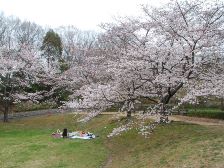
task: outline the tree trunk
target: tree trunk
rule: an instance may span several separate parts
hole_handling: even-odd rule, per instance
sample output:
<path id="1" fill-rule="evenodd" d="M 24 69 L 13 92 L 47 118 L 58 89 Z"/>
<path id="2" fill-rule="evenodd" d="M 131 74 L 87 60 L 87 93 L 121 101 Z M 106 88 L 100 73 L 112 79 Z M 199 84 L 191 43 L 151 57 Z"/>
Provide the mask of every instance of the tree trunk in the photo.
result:
<path id="1" fill-rule="evenodd" d="M 7 98 L 5 101 L 4 117 L 3 120 L 4 122 L 8 122 L 8 118 L 9 108 L 9 101 Z"/>
<path id="2" fill-rule="evenodd" d="M 165 103 L 161 103 L 160 114 L 160 123 L 168 123 L 169 119 L 168 118 L 169 115 L 167 111 L 166 104 Z"/>
<path id="3" fill-rule="evenodd" d="M 128 120 L 131 119 L 131 115 L 134 110 L 135 112 L 134 108 L 135 110 L 133 101 L 129 101 L 128 103 L 127 112 L 127 118 Z"/>
<path id="4" fill-rule="evenodd" d="M 5 85 L 4 88 L 4 92 L 3 99 L 4 107 L 3 120 L 4 122 L 8 122 L 8 116 L 10 108 L 11 103 L 11 99 L 10 96 L 13 89 L 13 85 L 12 87 L 11 82 L 10 73 L 7 73 L 4 80 Z"/>
<path id="5" fill-rule="evenodd" d="M 130 119 L 131 117 L 131 111 L 127 111 L 127 119 Z"/>
<path id="6" fill-rule="evenodd" d="M 10 101 L 9 97 L 10 93 L 9 92 L 9 88 L 7 87 L 5 87 L 4 94 L 4 101 L 3 99 L 4 105 L 4 115 L 3 120 L 4 122 L 8 122 L 8 117 L 9 109 Z M 6 80 L 7 78 L 7 82 L 9 85 L 9 76 L 7 73 Z"/>

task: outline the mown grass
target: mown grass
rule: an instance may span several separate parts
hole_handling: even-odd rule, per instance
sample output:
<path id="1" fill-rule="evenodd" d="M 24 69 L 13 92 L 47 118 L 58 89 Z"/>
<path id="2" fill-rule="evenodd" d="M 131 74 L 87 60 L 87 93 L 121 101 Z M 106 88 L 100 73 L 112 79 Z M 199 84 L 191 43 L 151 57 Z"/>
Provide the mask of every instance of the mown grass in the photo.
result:
<path id="1" fill-rule="evenodd" d="M 56 115 L 52 116 L 46 116 L 20 120 L 7 123 L 0 123 L 0 168 L 7 168 L 13 167 L 24 168 L 48 168 L 65 167 L 72 168 L 98 168 L 102 167 L 119 168 L 172 168 L 186 167 L 199 168 L 224 168 L 224 126 L 203 126 L 174 122 L 168 125 L 160 125 L 149 138 L 144 138 L 134 129 L 119 136 L 108 139 L 106 136 L 111 131 L 113 127 L 117 126 L 117 121 L 111 120 L 110 115 L 100 115 L 87 124 L 78 124 L 74 122 L 73 115 Z M 80 130 L 91 131 L 100 137 L 93 140 L 87 140 L 55 139 L 50 136 L 52 132 L 58 129 L 68 128 L 70 131 L 75 130 Z"/>
<path id="2" fill-rule="evenodd" d="M 0 154 L 0 168 L 11 167 L 31 168 L 52 167 L 52 168 L 59 167 L 75 167 L 79 168 L 93 167 L 97 167 L 103 163 L 106 158 L 108 151 L 103 145 L 102 138 L 98 138 L 94 140 L 90 141 L 79 140 L 61 139 L 55 139 L 51 137 L 51 133 L 58 129 L 67 128 L 75 130 L 83 128 L 87 129 L 88 128 L 82 125 L 77 126 L 74 122 L 71 115 L 64 116 L 58 115 L 53 116 L 48 116 L 22 120 L 4 124 L 5 123 L 1 123 L 0 127 L 0 143 L 1 147 Z M 91 123 L 87 126 L 91 127 Z M 95 128 L 96 134 L 97 132 L 97 128 Z"/>
<path id="3" fill-rule="evenodd" d="M 224 165 L 223 156 L 224 158 L 224 144 L 223 142 L 224 138 L 222 129 L 217 127 L 204 127 L 196 125 L 192 125 L 181 123 L 174 123 L 164 126 L 159 126 L 153 134 L 149 139 L 144 139 L 139 136 L 133 131 L 126 133 L 119 137 L 113 138 L 110 144 L 112 152 L 113 159 L 115 160 L 111 167 L 119 167 L 123 168 L 130 167 L 134 168 L 145 167 L 150 167 L 154 168 L 161 167 L 165 168 L 184 167 L 192 167 L 197 168 L 201 167 L 212 168 L 218 167 L 222 168 Z"/>

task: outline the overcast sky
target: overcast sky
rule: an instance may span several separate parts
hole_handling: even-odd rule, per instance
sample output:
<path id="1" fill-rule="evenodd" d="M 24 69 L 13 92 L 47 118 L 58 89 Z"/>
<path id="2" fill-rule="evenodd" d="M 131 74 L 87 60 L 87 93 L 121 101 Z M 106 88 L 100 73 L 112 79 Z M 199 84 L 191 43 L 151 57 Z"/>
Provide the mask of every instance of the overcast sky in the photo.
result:
<path id="1" fill-rule="evenodd" d="M 53 28 L 63 25 L 72 25 L 83 30 L 99 30 L 98 25 L 103 22 L 109 22 L 113 21 L 113 18 L 117 16 L 137 16 L 140 12 L 140 5 L 143 4 L 155 5 L 158 6 L 168 0 L 0 0 L 0 11 L 3 12 L 7 16 L 13 15 L 18 17 L 23 20 L 27 20 L 32 21 L 43 26 L 49 26 Z"/>

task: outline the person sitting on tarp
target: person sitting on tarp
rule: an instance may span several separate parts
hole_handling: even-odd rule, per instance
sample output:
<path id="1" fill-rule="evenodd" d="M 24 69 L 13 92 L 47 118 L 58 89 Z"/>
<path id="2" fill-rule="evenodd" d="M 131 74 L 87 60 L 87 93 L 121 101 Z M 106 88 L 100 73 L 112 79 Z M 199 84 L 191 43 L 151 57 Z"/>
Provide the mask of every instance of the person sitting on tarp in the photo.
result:
<path id="1" fill-rule="evenodd" d="M 67 138 L 68 136 L 68 132 L 66 127 L 65 129 L 64 127 L 63 132 L 62 134 L 63 138 Z"/>

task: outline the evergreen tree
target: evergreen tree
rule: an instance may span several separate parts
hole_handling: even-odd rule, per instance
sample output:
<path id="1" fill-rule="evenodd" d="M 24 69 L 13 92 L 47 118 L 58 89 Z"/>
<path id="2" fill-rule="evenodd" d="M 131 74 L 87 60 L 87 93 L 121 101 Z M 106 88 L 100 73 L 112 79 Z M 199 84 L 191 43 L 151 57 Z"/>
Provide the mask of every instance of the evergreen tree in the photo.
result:
<path id="1" fill-rule="evenodd" d="M 60 36 L 51 29 L 51 30 L 48 31 L 45 36 L 42 44 L 41 49 L 43 51 L 43 55 L 47 58 L 48 68 L 49 66 L 52 62 L 59 61 L 63 58 L 61 58 L 62 54 L 62 49 L 63 51 L 62 42 Z"/>

